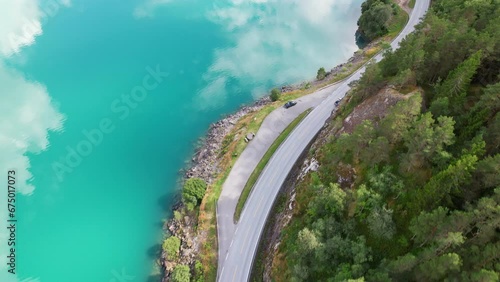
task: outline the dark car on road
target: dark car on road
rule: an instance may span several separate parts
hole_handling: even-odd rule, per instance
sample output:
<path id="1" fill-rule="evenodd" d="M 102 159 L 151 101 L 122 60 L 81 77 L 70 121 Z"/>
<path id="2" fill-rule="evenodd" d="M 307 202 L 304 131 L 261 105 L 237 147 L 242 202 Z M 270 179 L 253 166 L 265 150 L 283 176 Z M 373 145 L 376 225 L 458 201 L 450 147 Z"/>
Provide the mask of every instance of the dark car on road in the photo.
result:
<path id="1" fill-rule="evenodd" d="M 298 103 L 295 101 L 290 101 L 286 103 L 285 102 L 284 107 L 287 109 L 296 105 Z"/>
<path id="2" fill-rule="evenodd" d="M 335 101 L 335 106 L 338 106 L 341 100 L 342 99 L 339 99 Z"/>

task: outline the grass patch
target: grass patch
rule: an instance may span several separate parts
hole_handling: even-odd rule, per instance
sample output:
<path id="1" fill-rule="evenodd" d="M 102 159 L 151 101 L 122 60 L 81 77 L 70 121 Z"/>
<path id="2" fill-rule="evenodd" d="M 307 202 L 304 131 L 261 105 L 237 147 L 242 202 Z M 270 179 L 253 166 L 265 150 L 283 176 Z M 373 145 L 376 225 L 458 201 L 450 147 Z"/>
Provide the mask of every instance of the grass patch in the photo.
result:
<path id="1" fill-rule="evenodd" d="M 246 201 L 253 187 L 261 173 L 275 152 L 278 148 L 293 130 L 305 117 L 312 109 L 308 109 L 302 113 L 289 124 L 271 145 L 250 176 L 241 194 L 237 204 L 236 209 L 234 216 L 234 220 L 238 221 Z"/>
<path id="2" fill-rule="evenodd" d="M 416 1 L 417 0 L 410 0 L 409 4 L 407 5 L 412 9 L 413 9 L 415 5 Z"/>
<path id="3" fill-rule="evenodd" d="M 388 35 L 391 38 L 395 38 L 402 30 L 408 21 L 409 20 L 409 16 L 399 5 L 395 5 L 395 9 L 396 13 L 389 22 Z"/>

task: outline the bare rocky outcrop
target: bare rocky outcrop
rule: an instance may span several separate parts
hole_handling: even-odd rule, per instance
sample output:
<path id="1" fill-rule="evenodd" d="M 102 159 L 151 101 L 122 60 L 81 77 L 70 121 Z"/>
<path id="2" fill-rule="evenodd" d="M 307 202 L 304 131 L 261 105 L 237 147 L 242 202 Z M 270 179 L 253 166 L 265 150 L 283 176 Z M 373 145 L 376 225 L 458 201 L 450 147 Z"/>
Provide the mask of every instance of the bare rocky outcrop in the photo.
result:
<path id="1" fill-rule="evenodd" d="M 387 110 L 401 100 L 410 98 L 415 92 L 412 92 L 406 95 L 403 95 L 390 85 L 381 89 L 378 93 L 364 101 L 353 110 L 351 114 L 349 114 L 343 122 L 342 127 L 337 134 L 346 133 L 352 133 L 355 127 L 365 120 L 371 120 L 375 122 L 382 119 L 387 114 Z"/>

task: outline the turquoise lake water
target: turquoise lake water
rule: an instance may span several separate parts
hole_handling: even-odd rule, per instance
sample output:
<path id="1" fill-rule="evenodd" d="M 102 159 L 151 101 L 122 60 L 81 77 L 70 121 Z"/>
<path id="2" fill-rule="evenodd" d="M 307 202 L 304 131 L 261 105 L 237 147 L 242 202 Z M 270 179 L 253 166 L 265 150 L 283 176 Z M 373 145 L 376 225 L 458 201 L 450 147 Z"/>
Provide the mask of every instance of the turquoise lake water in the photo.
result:
<path id="1" fill-rule="evenodd" d="M 190 158 L 198 139 L 203 136 L 211 122 L 266 93 L 272 86 L 298 82 L 314 77 L 318 67 L 330 68 L 346 60 L 356 49 L 354 34 L 362 0 L 214 1 L 189 0 L 185 1 L 119 1 L 73 0 L 70 7 L 61 7 L 55 14 L 42 19 L 43 34 L 37 36 L 34 43 L 3 59 L 4 68 L 16 72 L 27 81 L 44 87 L 53 108 L 64 116 L 59 131 L 50 130 L 47 147 L 39 152 L 26 151 L 32 178 L 29 182 L 34 189 L 30 195 L 18 195 L 17 266 L 17 280 L 50 282 L 155 281 L 153 264 L 162 238 L 162 219 L 169 217 L 169 209 L 178 193 L 179 171 Z M 150 78 L 148 69 L 158 69 L 169 75 L 157 81 Z M 151 86 L 146 94 L 137 92 L 143 89 L 145 77 Z M 103 122 L 110 132 L 95 133 Z M 142 95 L 139 100 L 127 100 L 132 92 Z M 91 140 L 83 132 L 93 132 L 95 140 Z M 18 91 L 14 86 L 9 91 Z"/>

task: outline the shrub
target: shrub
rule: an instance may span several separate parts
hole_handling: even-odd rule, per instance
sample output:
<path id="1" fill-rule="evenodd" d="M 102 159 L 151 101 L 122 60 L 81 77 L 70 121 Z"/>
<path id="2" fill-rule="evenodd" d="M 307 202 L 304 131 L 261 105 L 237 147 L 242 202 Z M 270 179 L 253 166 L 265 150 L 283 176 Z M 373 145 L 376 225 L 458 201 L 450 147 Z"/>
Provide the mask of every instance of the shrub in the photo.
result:
<path id="1" fill-rule="evenodd" d="M 326 76 L 326 72 L 324 68 L 322 66 L 317 72 L 317 77 L 315 77 L 319 80 L 323 80 Z"/>
<path id="2" fill-rule="evenodd" d="M 170 238 L 165 239 L 162 245 L 162 246 L 163 251 L 167 254 L 167 259 L 172 260 L 176 258 L 177 258 L 179 249 L 181 243 L 179 238 L 174 236 L 168 237 Z"/>
<path id="3" fill-rule="evenodd" d="M 175 220 L 180 221 L 182 218 L 182 214 L 180 212 L 176 210 L 175 212 L 174 210 L 174 216 Z"/>
<path id="4" fill-rule="evenodd" d="M 195 281 L 198 282 L 202 282 L 204 281 L 203 270 L 203 266 L 201 262 L 197 260 L 195 263 L 194 268 L 194 273 L 195 271 L 194 277 L 195 275 Z"/>
<path id="5" fill-rule="evenodd" d="M 281 91 L 279 89 L 275 88 L 271 91 L 270 97 L 273 102 L 279 100 L 281 95 Z"/>
<path id="6" fill-rule="evenodd" d="M 172 281 L 175 282 L 189 282 L 191 276 L 189 267 L 185 265 L 177 265 L 174 269 L 172 273 Z"/>
<path id="7" fill-rule="evenodd" d="M 196 206 L 195 203 L 191 202 L 186 202 L 186 208 L 188 212 L 189 210 L 189 212 L 193 211 Z"/>

